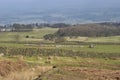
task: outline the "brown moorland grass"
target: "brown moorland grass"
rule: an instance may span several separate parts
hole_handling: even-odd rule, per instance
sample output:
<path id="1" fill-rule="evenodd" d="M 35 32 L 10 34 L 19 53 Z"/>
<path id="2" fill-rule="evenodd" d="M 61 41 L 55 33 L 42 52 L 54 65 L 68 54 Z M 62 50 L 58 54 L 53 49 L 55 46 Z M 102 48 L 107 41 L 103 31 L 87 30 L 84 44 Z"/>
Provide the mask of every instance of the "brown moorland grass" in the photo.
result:
<path id="1" fill-rule="evenodd" d="M 39 77 L 42 73 L 43 74 L 48 71 L 53 69 L 53 67 L 51 66 L 39 66 L 37 65 L 31 68 L 26 69 L 21 71 L 17 71 L 13 72 L 7 76 L 1 79 L 0 80 L 35 80 L 35 77 L 36 79 L 38 75 Z"/>
<path id="2" fill-rule="evenodd" d="M 14 62 L 6 60 L 2 61 L 0 61 L 0 76 L 6 76 L 12 72 L 19 71 L 26 67 L 27 65 L 25 62 L 21 61 Z"/>
<path id="3" fill-rule="evenodd" d="M 55 70 L 45 74 L 38 79 L 35 80 L 120 80 L 120 70 L 115 70 L 101 69 L 94 68 L 80 67 L 71 67 L 65 66 L 67 67 L 62 67 L 57 69 L 53 69 Z"/>

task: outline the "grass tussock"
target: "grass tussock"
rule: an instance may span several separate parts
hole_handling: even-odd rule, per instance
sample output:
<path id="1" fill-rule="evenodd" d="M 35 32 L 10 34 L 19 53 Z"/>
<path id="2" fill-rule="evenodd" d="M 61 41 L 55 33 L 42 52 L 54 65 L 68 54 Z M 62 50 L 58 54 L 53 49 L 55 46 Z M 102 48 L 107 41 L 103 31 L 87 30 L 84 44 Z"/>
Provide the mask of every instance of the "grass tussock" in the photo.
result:
<path id="1" fill-rule="evenodd" d="M 25 63 L 26 62 L 20 61 L 14 62 L 6 60 L 2 61 L 0 61 L 0 76 L 6 76 L 12 72 L 19 71 L 20 71 L 26 66 L 28 65 Z"/>
<path id="2" fill-rule="evenodd" d="M 35 66 L 34 68 L 30 68 L 26 70 L 20 72 L 16 71 L 17 72 L 12 72 L 11 74 L 1 80 L 33 80 L 39 76 L 52 69 L 52 66 Z"/>

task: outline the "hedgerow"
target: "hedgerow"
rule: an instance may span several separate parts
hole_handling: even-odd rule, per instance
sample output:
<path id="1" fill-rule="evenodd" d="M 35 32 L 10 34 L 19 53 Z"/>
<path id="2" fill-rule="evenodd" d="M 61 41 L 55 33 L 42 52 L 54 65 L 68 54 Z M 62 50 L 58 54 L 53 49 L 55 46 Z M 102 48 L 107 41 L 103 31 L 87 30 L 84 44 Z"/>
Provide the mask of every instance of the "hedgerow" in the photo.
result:
<path id="1" fill-rule="evenodd" d="M 95 58 L 93 57 L 100 58 L 120 58 L 120 53 L 105 53 L 91 52 L 79 51 L 67 50 L 63 49 L 59 49 L 55 48 L 57 49 L 53 49 L 39 48 L 14 48 L 0 47 L 0 53 L 4 53 L 5 56 L 22 55 L 25 56 L 59 56 L 66 57 L 64 56 L 71 57 L 75 56 L 84 57 L 88 57 Z"/>

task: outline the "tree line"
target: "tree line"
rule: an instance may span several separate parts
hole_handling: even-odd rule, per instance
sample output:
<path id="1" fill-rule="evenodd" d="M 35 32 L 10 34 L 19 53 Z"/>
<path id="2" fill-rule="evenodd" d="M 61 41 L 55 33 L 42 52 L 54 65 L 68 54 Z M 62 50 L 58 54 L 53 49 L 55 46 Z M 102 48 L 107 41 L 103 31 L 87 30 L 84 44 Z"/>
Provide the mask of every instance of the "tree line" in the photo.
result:
<path id="1" fill-rule="evenodd" d="M 46 27 L 55 28 L 60 28 L 69 27 L 70 25 L 71 24 L 59 23 L 50 24 L 48 23 L 42 23 L 38 24 L 40 23 L 29 24 L 25 24 L 13 23 L 15 24 L 1 26 L 0 24 L 0 31 L 5 31 L 18 32 L 23 32 L 32 31 L 34 27 L 35 28 L 42 28 Z"/>

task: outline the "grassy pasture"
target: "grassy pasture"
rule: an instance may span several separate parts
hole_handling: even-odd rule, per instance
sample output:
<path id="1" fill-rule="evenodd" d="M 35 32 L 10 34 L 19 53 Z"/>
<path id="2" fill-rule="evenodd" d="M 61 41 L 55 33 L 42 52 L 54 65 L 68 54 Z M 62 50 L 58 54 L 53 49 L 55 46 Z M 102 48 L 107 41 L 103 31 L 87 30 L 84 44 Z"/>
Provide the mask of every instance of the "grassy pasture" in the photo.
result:
<path id="1" fill-rule="evenodd" d="M 115 43 L 120 43 L 120 36 L 113 36 L 109 37 L 71 37 L 73 38 L 66 37 L 67 41 L 74 41 L 87 42 L 93 42 L 96 43 L 94 42 L 104 43 L 102 42 L 106 43 L 104 42 L 108 43 L 112 43 L 110 42 Z"/>
<path id="2" fill-rule="evenodd" d="M 120 53 L 120 45 L 95 45 L 95 47 L 93 48 L 89 48 L 89 45 L 68 45 L 64 46 L 64 45 L 60 47 L 59 48 L 67 50 L 80 51 L 86 52 L 90 52 L 103 53 Z"/>
<path id="3" fill-rule="evenodd" d="M 92 38 L 87 38 L 89 39 L 84 42 L 109 42 L 120 43 L 120 36 L 113 36 L 109 37 L 104 37 Z"/>
<path id="4" fill-rule="evenodd" d="M 44 35 L 49 34 L 55 33 L 58 29 L 59 28 L 42 28 L 40 29 L 34 29 L 33 31 L 29 32 L 1 32 L 0 35 L 0 46 L 11 47 L 29 47 L 25 45 L 24 44 L 35 43 L 45 43 L 48 45 L 49 48 L 49 44 L 46 43 L 50 43 L 52 42 L 48 41 L 44 41 L 43 38 Z M 100 52 L 104 53 L 102 52 L 109 53 L 120 53 L 120 46 L 118 45 L 95 45 L 97 46 L 93 49 L 88 48 L 88 45 L 82 45 L 85 47 L 81 47 L 81 45 L 73 46 L 75 45 L 70 45 L 66 47 L 66 45 L 61 47 L 60 48 L 68 50 L 80 51 L 93 52 Z M 113 36 L 111 37 L 93 37 L 95 38 L 91 37 L 90 38 L 88 37 L 71 37 L 73 38 L 66 37 L 67 41 L 71 43 L 71 41 L 75 41 L 87 43 L 88 42 L 92 43 L 90 42 L 97 43 L 95 42 L 102 43 L 120 43 L 120 36 Z M 15 35 L 19 35 L 20 39 L 19 37 L 19 42 L 23 43 L 23 44 L 11 43 L 11 42 L 15 41 Z M 29 38 L 25 38 L 28 34 Z M 7 41 L 8 43 L 5 42 Z M 39 47 L 41 46 L 36 46 Z M 56 45 L 55 43 L 54 45 Z M 56 48 L 55 46 L 54 48 Z M 3 43 L 4 42 L 6 43 Z"/>
<path id="5" fill-rule="evenodd" d="M 88 58 L 76 57 L 78 58 L 74 57 L 63 57 L 55 56 L 51 56 L 52 58 L 50 60 L 51 63 L 46 63 L 48 57 L 43 56 L 39 57 L 34 56 L 30 57 L 24 56 L 23 61 L 25 61 L 25 62 L 33 65 L 48 66 L 52 66 L 54 65 L 58 67 L 62 67 L 66 66 L 73 67 L 87 67 L 92 68 L 105 69 L 116 70 L 120 70 L 119 65 L 120 67 L 120 60 L 103 59 L 101 58 Z M 0 61 L 3 60 L 17 61 L 20 59 L 17 57 L 11 57 L 7 56 L 9 57 L 5 56 L 7 57 L 2 57 L 1 56 Z"/>
<path id="6" fill-rule="evenodd" d="M 7 55 L 0 57 L 0 61 L 6 60 L 17 61 L 21 58 L 18 58 L 23 55 L 22 61 L 26 62 L 27 63 L 31 66 L 37 66 L 35 65 L 44 66 L 57 66 L 57 69 L 61 69 L 56 71 L 54 76 L 53 73 L 54 75 L 54 70 L 50 71 L 52 72 L 53 78 L 52 77 L 48 80 L 53 80 L 54 77 L 56 78 L 56 76 L 61 78 L 62 77 L 70 76 L 75 75 L 75 77 L 70 78 L 72 79 L 65 78 L 65 80 L 71 80 L 71 79 L 75 80 L 75 79 L 79 80 L 79 78 L 83 76 L 80 76 L 78 77 L 76 72 L 70 71 L 71 72 L 64 70 L 66 71 L 61 71 L 62 68 L 63 70 L 63 67 L 77 67 L 82 68 L 80 67 L 87 68 L 105 69 L 110 70 L 120 70 L 120 45 L 116 45 L 110 44 L 109 45 L 105 44 L 95 44 L 95 47 L 90 49 L 88 44 L 78 44 L 74 45 L 74 44 L 69 44 L 59 43 L 58 44 L 48 41 L 48 42 L 43 40 L 43 36 L 46 34 L 56 33 L 55 32 L 59 29 L 55 28 L 44 28 L 40 29 L 35 29 L 31 32 L 1 32 L 0 35 L 0 53 L 11 53 L 11 56 Z M 99 43 L 105 42 L 116 43 L 120 43 L 120 36 L 113 36 L 111 37 L 105 37 L 93 38 L 85 37 L 71 38 L 73 39 L 67 38 L 67 40 L 71 42 L 71 41 L 75 41 L 87 43 L 88 42 L 92 43 L 93 42 L 101 42 Z M 12 40 L 13 42 L 15 38 L 13 37 L 16 35 L 20 35 L 20 42 L 22 43 L 11 43 Z M 26 35 L 29 35 L 30 38 L 25 38 Z M 46 77 L 47 76 L 50 77 L 48 75 L 43 75 L 43 78 Z M 32 44 L 33 42 L 37 42 L 39 44 Z M 45 44 L 40 43 L 38 42 L 44 42 Z M 3 43 L 3 41 L 5 41 L 8 43 Z M 29 42 L 28 44 L 22 42 Z M 78 56 L 73 56 L 75 55 L 80 55 Z M 48 57 L 51 57 L 49 60 Z M 2 49 L 6 49 L 2 51 Z M 81 72 L 80 75 L 82 75 Z M 50 43 L 52 44 L 47 44 Z M 47 80 L 46 78 L 44 79 Z M 87 77 L 86 75 L 85 77 Z M 54 79 L 56 80 L 58 79 Z M 25 55 L 26 54 L 28 55 Z M 100 56 L 102 57 L 99 57 Z"/>
<path id="7" fill-rule="evenodd" d="M 23 41 L 24 43 L 24 41 L 35 42 L 43 41 L 43 36 L 47 34 L 51 34 L 55 33 L 58 29 L 59 28 L 43 28 L 39 29 L 34 29 L 33 31 L 27 32 L 0 32 L 0 41 L 15 41 L 15 35 L 19 35 L 20 38 L 19 41 Z M 109 43 L 107 42 L 111 43 L 109 42 L 116 43 L 120 43 L 120 36 L 116 36 L 106 37 L 75 37 L 73 36 L 72 38 L 66 37 L 67 42 L 68 41 L 72 41 L 87 42 L 100 42 L 98 43 L 106 42 Z M 25 38 L 28 34 L 29 38 Z"/>
<path id="8" fill-rule="evenodd" d="M 34 29 L 33 31 L 27 32 L 0 32 L 0 41 L 14 41 L 15 39 L 15 35 L 19 35 L 20 39 L 20 41 L 40 41 L 43 37 L 43 36 L 47 34 L 51 34 L 55 33 L 58 29 L 59 28 L 43 28 L 39 29 Z M 24 38 L 28 35 L 30 38 L 28 39 Z"/>

